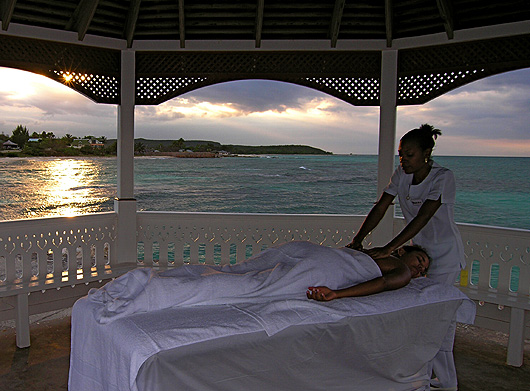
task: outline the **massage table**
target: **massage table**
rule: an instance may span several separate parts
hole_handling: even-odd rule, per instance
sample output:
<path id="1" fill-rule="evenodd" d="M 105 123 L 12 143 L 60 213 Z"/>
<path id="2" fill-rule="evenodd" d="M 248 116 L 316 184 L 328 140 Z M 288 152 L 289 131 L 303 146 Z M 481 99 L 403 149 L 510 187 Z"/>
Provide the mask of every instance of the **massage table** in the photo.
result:
<path id="1" fill-rule="evenodd" d="M 305 299 L 305 291 L 299 296 L 278 296 L 262 301 L 250 296 L 247 300 L 210 300 L 178 306 L 122 314 L 108 319 L 101 316 L 101 303 L 89 296 L 81 299 L 74 305 L 72 317 L 72 343 L 69 386 L 71 391 L 100 390 L 117 391 L 216 390 L 427 390 L 429 382 L 428 364 L 440 349 L 453 319 L 463 323 L 472 323 L 475 315 L 474 303 L 455 288 L 441 285 L 427 278 L 418 278 L 410 282 L 406 287 L 369 296 L 321 302 Z M 147 274 L 143 270 L 134 278 Z"/>

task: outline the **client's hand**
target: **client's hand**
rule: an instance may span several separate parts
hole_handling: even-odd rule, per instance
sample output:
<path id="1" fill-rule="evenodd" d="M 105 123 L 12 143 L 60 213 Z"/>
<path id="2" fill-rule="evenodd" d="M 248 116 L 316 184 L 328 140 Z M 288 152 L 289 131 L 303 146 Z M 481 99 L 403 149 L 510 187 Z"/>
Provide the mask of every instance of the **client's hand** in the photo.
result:
<path id="1" fill-rule="evenodd" d="M 306 292 L 307 298 L 319 301 L 329 301 L 334 299 L 338 297 L 337 296 L 336 292 L 327 287 L 323 286 L 318 286 L 320 287 L 309 287 Z"/>

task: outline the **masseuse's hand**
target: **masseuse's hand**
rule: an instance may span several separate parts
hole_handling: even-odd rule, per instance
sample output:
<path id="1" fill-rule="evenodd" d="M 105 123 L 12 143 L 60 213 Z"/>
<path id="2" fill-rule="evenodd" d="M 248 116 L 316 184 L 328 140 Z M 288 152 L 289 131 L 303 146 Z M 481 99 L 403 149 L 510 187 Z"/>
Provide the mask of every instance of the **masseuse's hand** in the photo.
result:
<path id="1" fill-rule="evenodd" d="M 393 251 L 385 246 L 383 247 L 375 247 L 371 249 L 370 249 L 363 251 L 373 259 L 375 260 L 389 257 Z"/>
<path id="2" fill-rule="evenodd" d="M 345 247 L 350 248 L 356 250 L 362 251 L 363 249 L 363 247 L 362 240 L 359 241 L 354 238 L 351 243 L 350 243 Z"/>
<path id="3" fill-rule="evenodd" d="M 309 287 L 307 290 L 306 294 L 308 299 L 311 299 L 319 301 L 329 301 L 334 299 L 338 296 L 337 295 L 334 291 L 327 287 L 323 286 L 318 286 L 320 287 Z"/>

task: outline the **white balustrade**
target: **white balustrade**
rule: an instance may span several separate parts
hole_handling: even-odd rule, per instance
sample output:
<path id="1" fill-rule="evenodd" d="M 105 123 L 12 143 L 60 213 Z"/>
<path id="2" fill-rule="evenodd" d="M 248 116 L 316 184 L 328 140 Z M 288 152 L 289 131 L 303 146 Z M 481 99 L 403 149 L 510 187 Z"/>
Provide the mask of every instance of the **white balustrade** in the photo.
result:
<path id="1" fill-rule="evenodd" d="M 116 260 L 116 255 L 114 247 L 116 224 L 116 214 L 112 212 L 71 217 L 48 218 L 6 221 L 0 223 L 0 296 L 7 296 L 12 291 L 20 292 L 41 290 L 100 279 L 111 273 L 111 269 Z"/>
<path id="2" fill-rule="evenodd" d="M 305 240 L 324 245 L 336 247 L 343 246 L 351 242 L 355 231 L 363 221 L 364 216 L 330 215 L 296 215 L 262 214 L 185 213 L 175 212 L 137 212 L 137 223 L 138 264 L 149 266 L 169 267 L 185 263 L 207 263 L 225 264 L 239 262 L 273 245 L 295 240 Z"/>

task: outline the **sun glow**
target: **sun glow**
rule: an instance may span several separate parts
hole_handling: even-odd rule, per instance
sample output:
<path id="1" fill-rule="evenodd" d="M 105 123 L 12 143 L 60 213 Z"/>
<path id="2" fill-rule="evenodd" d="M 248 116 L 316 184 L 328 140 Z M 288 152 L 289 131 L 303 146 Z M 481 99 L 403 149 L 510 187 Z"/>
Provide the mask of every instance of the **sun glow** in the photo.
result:
<path id="1" fill-rule="evenodd" d="M 28 97 L 41 94 L 52 89 L 59 89 L 63 92 L 65 87 L 58 83 L 44 76 L 29 72 L 8 68 L 0 68 L 0 80 L 3 80 L 0 84 L 0 93 L 7 95 L 9 100 L 17 100 L 22 101 Z"/>
<path id="2" fill-rule="evenodd" d="M 36 190 L 40 193 L 40 197 L 42 204 L 36 212 L 40 217 L 62 216 L 69 217 L 81 214 L 87 210 L 86 205 L 101 203 L 104 199 L 96 194 L 92 187 L 93 179 L 97 174 L 97 167 L 91 162 L 86 160 L 68 159 L 46 161 L 43 167 L 44 172 L 43 179 L 45 179 Z"/>

